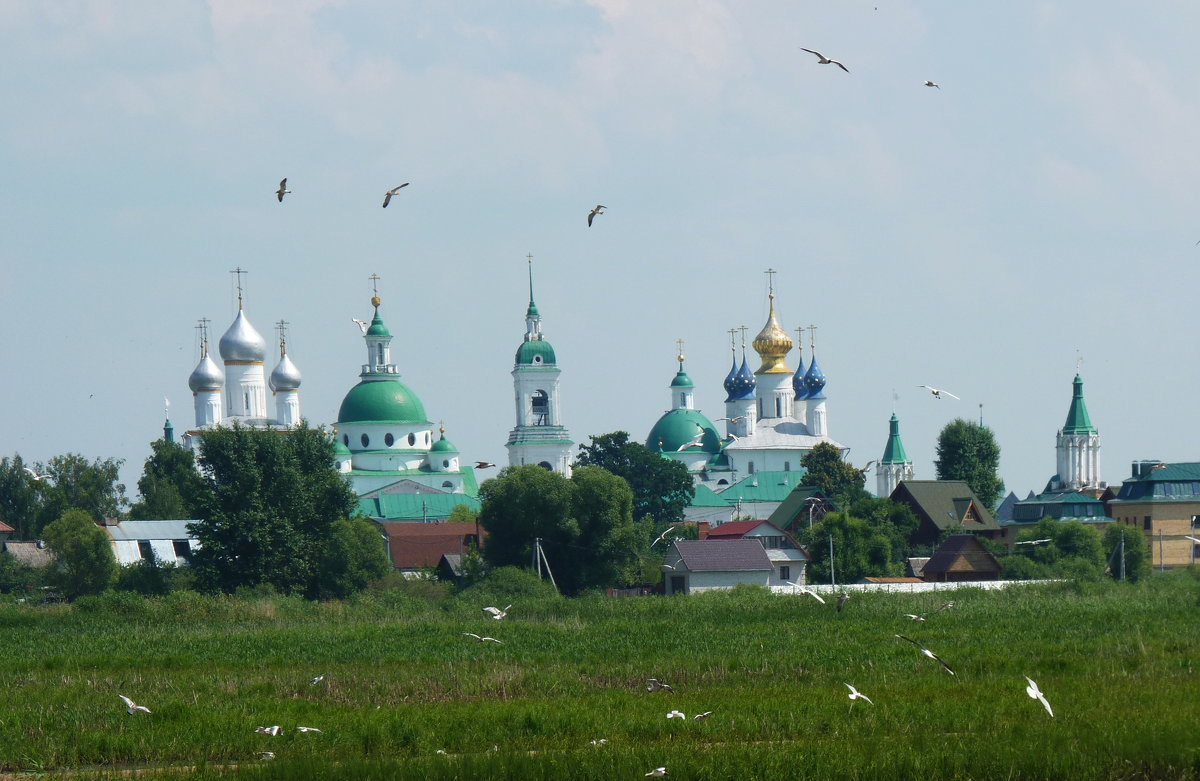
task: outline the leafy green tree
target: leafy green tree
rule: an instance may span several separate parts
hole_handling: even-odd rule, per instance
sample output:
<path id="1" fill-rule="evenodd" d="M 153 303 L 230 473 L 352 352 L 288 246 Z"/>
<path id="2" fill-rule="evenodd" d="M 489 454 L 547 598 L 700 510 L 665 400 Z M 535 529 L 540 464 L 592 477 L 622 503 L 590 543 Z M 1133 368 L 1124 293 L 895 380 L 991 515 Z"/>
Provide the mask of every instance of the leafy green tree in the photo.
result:
<path id="1" fill-rule="evenodd" d="M 344 598 L 365 588 L 368 584 L 384 576 L 393 569 L 378 529 L 373 523 L 360 517 L 350 519 L 340 519 L 333 522 L 320 558 L 318 573 L 318 595 L 324 598 Z"/>
<path id="2" fill-rule="evenodd" d="M 1122 558 L 1124 570 L 1124 579 L 1132 581 L 1136 581 L 1151 574 L 1151 552 L 1147 541 L 1142 531 L 1121 523 L 1113 523 L 1106 529 L 1103 539 L 1103 547 L 1108 553 L 1107 558 L 1106 573 L 1115 579 L 1122 578 Z"/>
<path id="3" fill-rule="evenodd" d="M 591 444 L 581 446 L 575 466 L 596 466 L 625 479 L 633 493 L 633 517 L 639 521 L 649 516 L 660 529 L 683 520 L 684 511 L 694 498 L 694 485 L 686 467 L 680 462 L 661 456 L 639 443 L 630 441 L 627 431 L 618 431 L 613 433 L 590 436 Z"/>
<path id="4" fill-rule="evenodd" d="M 1101 537 L 1094 527 L 1075 521 L 1059 521 L 1046 516 L 1033 527 L 1023 530 L 1014 542 L 1027 544 L 1016 544 L 1003 565 L 1005 571 L 1040 573 L 1039 577 L 1099 577 L 1103 569 L 1105 556 Z M 1017 562 L 1021 557 L 1041 566 L 1029 568 Z"/>
<path id="5" fill-rule="evenodd" d="M 188 526 L 200 544 L 191 561 L 200 590 L 232 592 L 240 588 L 268 585 L 281 592 L 315 596 L 320 587 L 318 563 L 334 522 L 351 516 L 356 500 L 345 479 L 336 471 L 332 439 L 305 424 L 286 431 L 259 431 L 236 425 L 207 432 L 202 439 L 198 461 L 205 486 L 193 508 L 198 521 Z"/>
<path id="6" fill-rule="evenodd" d="M 44 582 L 46 573 L 41 568 L 28 565 L 20 561 L 8 551 L 0 552 L 0 592 L 5 593 L 27 595 L 31 593 Z"/>
<path id="7" fill-rule="evenodd" d="M 990 511 L 1004 493 L 1004 483 L 998 474 L 1000 455 L 1000 449 L 990 428 L 959 418 L 945 425 L 937 439 L 935 463 L 937 478 L 941 480 L 963 480 Z"/>
<path id="8" fill-rule="evenodd" d="M 152 453 L 146 460 L 142 476 L 138 479 L 139 500 L 131 505 L 129 515 L 133 520 L 189 520 L 194 518 L 189 505 L 198 499 L 205 486 L 196 466 L 194 455 L 190 450 L 175 442 L 160 439 L 151 443 Z"/>
<path id="9" fill-rule="evenodd" d="M 833 573 L 838 583 L 853 583 L 865 576 L 888 575 L 898 571 L 891 561 L 891 543 L 887 535 L 875 528 L 867 521 L 844 512 L 831 512 L 811 528 L 801 529 L 800 540 L 811 557 L 806 569 L 806 579 L 813 583 L 829 583 L 831 579 L 830 566 L 830 536 L 833 540 Z"/>
<path id="10" fill-rule="evenodd" d="M 891 545 L 893 560 L 901 564 L 910 556 L 916 555 L 917 546 L 912 545 L 911 539 L 918 530 L 920 522 L 909 506 L 886 498 L 865 497 L 857 500 L 849 508 L 849 513 L 853 516 L 865 520 L 869 526 L 887 537 Z"/>
<path id="11" fill-rule="evenodd" d="M 538 537 L 557 583 L 564 593 L 575 594 L 585 589 L 612 585 L 631 577 L 636 570 L 636 552 L 648 543 L 648 524 L 634 524 L 632 517 L 632 492 L 625 480 L 597 467 L 579 466 L 571 479 L 534 465 L 507 467 L 480 487 L 480 524 L 488 533 L 484 548 L 485 559 L 491 567 L 528 566 L 533 562 L 534 540 Z"/>
<path id="12" fill-rule="evenodd" d="M 59 517 L 69 509 L 84 510 L 97 524 L 108 518 L 120 518 L 127 503 L 124 485 L 118 482 L 120 468 L 124 460 L 114 458 L 96 459 L 89 463 L 82 455 L 71 453 L 51 458 L 45 465 L 38 463 L 36 471 L 50 476 L 37 483 L 43 499 L 38 520 L 43 526 Z"/>
<path id="13" fill-rule="evenodd" d="M 463 504 L 460 504 L 453 507 L 449 515 L 446 520 L 447 522 L 462 523 L 473 523 L 477 522 L 479 514 L 478 510 Z"/>
<path id="14" fill-rule="evenodd" d="M 10 457 L 0 458 L 0 520 L 14 528 L 14 539 L 21 540 L 33 539 L 41 529 L 39 521 L 42 500 L 39 492 L 40 482 L 36 481 L 26 470 L 26 465 L 18 453 Z"/>
<path id="15" fill-rule="evenodd" d="M 870 496 L 863 488 L 865 481 L 865 473 L 844 460 L 839 448 L 826 442 L 820 442 L 800 460 L 807 473 L 801 479 L 801 484 L 818 487 L 825 496 L 829 497 L 843 507 L 847 507 L 856 500 Z"/>
<path id="16" fill-rule="evenodd" d="M 85 510 L 72 509 L 66 511 L 59 519 L 47 525 L 42 532 L 47 546 L 54 555 L 54 561 L 50 568 L 50 581 L 59 588 L 67 598 L 72 599 L 88 594 L 97 594 L 113 585 L 117 579 L 119 570 L 109 537 L 92 519 Z"/>

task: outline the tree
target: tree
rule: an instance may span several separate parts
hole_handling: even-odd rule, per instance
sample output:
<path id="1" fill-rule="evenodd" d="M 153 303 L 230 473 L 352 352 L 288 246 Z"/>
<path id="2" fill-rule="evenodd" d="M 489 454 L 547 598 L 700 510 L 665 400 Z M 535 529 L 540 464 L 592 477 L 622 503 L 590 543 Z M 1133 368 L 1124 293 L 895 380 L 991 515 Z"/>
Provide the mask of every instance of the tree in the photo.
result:
<path id="1" fill-rule="evenodd" d="M 479 510 L 464 504 L 459 504 L 454 506 L 446 520 L 449 523 L 476 523 L 479 515 Z"/>
<path id="2" fill-rule="evenodd" d="M 936 447 L 935 471 L 939 480 L 964 480 L 989 511 L 994 508 L 999 498 L 1004 492 L 1004 484 L 998 474 L 1000 450 L 992 431 L 987 427 L 958 418 L 945 426 L 939 435 Z"/>
<path id="3" fill-rule="evenodd" d="M 197 500 L 204 487 L 204 483 L 196 467 L 194 456 L 190 450 L 175 442 L 160 439 L 151 443 L 152 453 L 146 460 L 142 476 L 138 479 L 138 488 L 141 499 L 130 506 L 130 518 L 136 520 L 185 520 L 195 518 L 190 509 L 190 503 Z"/>
<path id="4" fill-rule="evenodd" d="M 908 557 L 915 555 L 915 547 L 911 541 L 912 536 L 919 530 L 920 522 L 909 506 L 886 498 L 865 497 L 854 502 L 848 510 L 851 515 L 865 520 L 871 528 L 881 533 L 889 539 L 894 561 L 903 564 Z"/>
<path id="5" fill-rule="evenodd" d="M 392 567 L 377 527 L 368 520 L 359 517 L 352 519 L 340 519 L 333 522 L 321 554 L 318 570 L 318 594 L 323 598 L 344 598 L 364 588 L 370 583 L 386 575 Z"/>
<path id="6" fill-rule="evenodd" d="M 69 453 L 51 458 L 45 465 L 38 464 L 35 470 L 50 477 L 37 482 L 43 498 L 38 520 L 42 526 L 61 516 L 68 509 L 84 510 L 97 524 L 108 518 L 119 518 L 127 503 L 124 485 L 118 482 L 123 460 L 111 458 L 104 459 L 96 458 L 90 463 L 82 455 Z"/>
<path id="7" fill-rule="evenodd" d="M 347 482 L 336 470 L 332 439 L 304 423 L 286 431 L 260 431 L 236 425 L 206 432 L 201 442 L 199 460 L 204 486 L 193 508 L 198 521 L 188 526 L 201 546 L 193 555 L 192 564 L 200 590 L 232 592 L 240 587 L 267 584 L 282 592 L 315 596 L 319 589 L 318 562 L 335 521 L 349 517 L 356 502 Z"/>
<path id="8" fill-rule="evenodd" d="M 840 449 L 827 442 L 820 442 L 801 459 L 800 464 L 807 471 L 801 480 L 801 484 L 819 487 L 823 494 L 846 508 L 856 500 L 869 496 L 863 488 L 865 481 L 865 473 L 844 460 Z"/>
<path id="9" fill-rule="evenodd" d="M 1103 542 L 1104 549 L 1108 552 L 1106 573 L 1115 579 L 1124 578 L 1131 581 L 1136 581 L 1151 574 L 1151 552 L 1144 534 L 1136 528 L 1119 523 L 1110 524 L 1104 533 Z"/>
<path id="10" fill-rule="evenodd" d="M 54 555 L 54 561 L 50 568 L 50 579 L 69 600 L 83 595 L 100 593 L 116 582 L 119 570 L 109 537 L 92 519 L 88 513 L 79 509 L 67 510 L 58 520 L 47 525 L 42 532 L 45 542 Z"/>
<path id="11" fill-rule="evenodd" d="M 682 521 L 685 509 L 695 496 L 692 478 L 683 464 L 654 452 L 639 443 L 629 441 L 629 434 L 623 430 L 611 433 L 591 436 L 591 445 L 580 445 L 580 454 L 574 466 L 596 466 L 625 479 L 632 491 L 633 499 L 632 517 L 640 521 L 648 516 L 653 519 L 658 529 Z"/>
<path id="12" fill-rule="evenodd" d="M 828 583 L 831 579 L 830 566 L 830 536 L 833 541 L 833 575 L 839 583 L 854 582 L 867 575 L 887 575 L 898 568 L 891 566 L 891 544 L 886 534 L 872 527 L 867 521 L 844 512 L 832 512 L 827 514 L 821 522 L 801 531 L 799 538 L 812 558 L 806 566 L 806 579 L 810 582 Z"/>
<path id="13" fill-rule="evenodd" d="M 1058 521 L 1051 517 L 1045 517 L 1033 527 L 1023 530 L 1015 541 L 1016 545 L 1002 564 L 1007 576 L 1017 579 L 1040 577 L 1098 578 L 1104 567 L 1104 549 L 1101 537 L 1094 527 L 1075 521 Z M 1026 559 L 1036 566 L 1021 564 L 1019 559 Z"/>
<path id="14" fill-rule="evenodd" d="M 18 540 L 28 540 L 34 538 L 41 527 L 38 519 L 40 515 L 41 499 L 38 489 L 40 485 L 26 470 L 26 466 L 20 455 L 14 454 L 11 459 L 7 457 L 0 458 L 0 520 L 14 528 L 14 537 Z"/>
<path id="15" fill-rule="evenodd" d="M 538 538 L 557 582 L 564 593 L 575 594 L 585 589 L 612 585 L 635 572 L 637 550 L 648 543 L 648 526 L 632 522 L 632 491 L 625 480 L 598 467 L 579 466 L 571 479 L 534 465 L 507 467 L 481 486 L 479 496 L 482 506 L 479 521 L 488 534 L 484 549 L 485 560 L 492 567 L 527 566 L 533 561 L 534 539 Z"/>

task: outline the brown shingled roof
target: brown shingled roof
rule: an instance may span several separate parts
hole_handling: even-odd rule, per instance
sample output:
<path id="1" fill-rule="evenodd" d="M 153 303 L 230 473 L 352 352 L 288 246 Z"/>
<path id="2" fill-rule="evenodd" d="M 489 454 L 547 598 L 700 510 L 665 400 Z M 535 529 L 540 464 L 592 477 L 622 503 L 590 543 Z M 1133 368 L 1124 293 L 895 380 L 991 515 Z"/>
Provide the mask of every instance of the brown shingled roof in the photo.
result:
<path id="1" fill-rule="evenodd" d="M 378 522 L 388 541 L 389 555 L 396 569 L 414 569 L 437 566 L 443 554 L 463 554 L 469 542 L 478 542 L 478 535 L 483 535 L 483 530 L 474 523 L 426 523 L 404 522 Z"/>

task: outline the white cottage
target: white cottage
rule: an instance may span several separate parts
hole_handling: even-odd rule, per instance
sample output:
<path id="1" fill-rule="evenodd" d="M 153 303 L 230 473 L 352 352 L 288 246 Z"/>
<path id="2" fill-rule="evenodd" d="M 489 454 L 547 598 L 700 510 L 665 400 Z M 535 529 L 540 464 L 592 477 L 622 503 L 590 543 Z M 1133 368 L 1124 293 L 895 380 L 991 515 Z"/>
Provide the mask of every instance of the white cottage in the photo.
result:
<path id="1" fill-rule="evenodd" d="M 668 552 L 663 565 L 665 594 L 688 593 L 720 589 L 728 589 L 743 583 L 770 587 L 774 566 L 762 544 L 757 539 L 737 539 L 733 540 L 677 540 Z"/>
<path id="2" fill-rule="evenodd" d="M 119 564 L 126 566 L 142 561 L 156 560 L 161 564 L 186 565 L 192 551 L 198 548 L 198 543 L 188 531 L 187 525 L 198 521 L 184 520 L 127 520 L 112 524 L 106 524 L 102 527 L 112 539 L 114 553 Z"/>
<path id="3" fill-rule="evenodd" d="M 773 566 L 773 571 L 770 586 L 784 586 L 790 583 L 805 584 L 806 565 L 810 558 L 808 553 L 792 536 L 769 521 L 752 521 L 733 521 L 716 526 L 708 532 L 706 541 L 731 540 L 755 540 L 762 544 Z"/>

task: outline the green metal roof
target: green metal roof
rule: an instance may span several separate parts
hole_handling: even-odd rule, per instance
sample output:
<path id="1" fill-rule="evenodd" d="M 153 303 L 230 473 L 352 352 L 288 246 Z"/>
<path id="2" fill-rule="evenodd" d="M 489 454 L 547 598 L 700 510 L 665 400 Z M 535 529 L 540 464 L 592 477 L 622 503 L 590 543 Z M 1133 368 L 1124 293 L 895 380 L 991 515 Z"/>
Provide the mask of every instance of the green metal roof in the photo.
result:
<path id="1" fill-rule="evenodd" d="M 372 518 L 388 521 L 410 521 L 448 517 L 455 506 L 464 505 L 474 510 L 479 510 L 481 506 L 477 498 L 463 494 L 433 493 L 421 493 L 417 494 L 384 494 L 376 498 L 360 499 L 358 505 L 359 511 Z"/>
<path id="2" fill-rule="evenodd" d="M 555 353 L 550 343 L 543 339 L 532 339 L 523 342 L 519 347 L 516 353 L 515 362 L 519 365 L 531 365 L 537 363 L 543 365 L 556 365 Z M 540 361 L 535 360 L 540 357 Z"/>
<path id="3" fill-rule="evenodd" d="M 1097 429 L 1092 425 L 1083 396 L 1083 383 L 1081 377 L 1077 374 L 1073 381 L 1073 395 L 1066 422 L 1062 431 L 1066 434 L 1073 434 L 1084 433 L 1088 434 L 1097 433 Z"/>
<path id="4" fill-rule="evenodd" d="M 646 447 L 652 451 L 660 453 L 674 453 L 703 431 L 704 436 L 699 448 L 705 452 L 716 453 L 721 449 L 720 438 L 713 423 L 698 410 L 681 408 L 668 411 L 655 423 L 646 442 Z M 694 447 L 683 452 L 701 452 Z"/>
<path id="5" fill-rule="evenodd" d="M 366 332 L 366 336 L 391 336 L 390 332 L 383 322 L 377 306 L 373 318 Z"/>
<path id="6" fill-rule="evenodd" d="M 670 386 L 672 388 L 689 388 L 694 387 L 694 383 L 687 374 L 681 367 L 674 378 Z"/>
<path id="7" fill-rule="evenodd" d="M 751 502 L 783 502 L 800 485 L 806 469 L 787 471 L 762 471 L 751 474 L 721 491 L 718 495 L 732 505 L 735 501 Z"/>
<path id="8" fill-rule="evenodd" d="M 1053 491 L 1016 502 L 1013 506 L 1011 523 L 1034 523 L 1048 516 L 1060 521 L 1078 520 L 1082 522 L 1099 523 L 1112 522 L 1113 519 L 1105 515 L 1103 503 L 1095 497 L 1072 491 Z"/>
<path id="9" fill-rule="evenodd" d="M 1200 462 L 1182 462 L 1178 463 L 1153 465 L 1144 462 L 1142 475 L 1125 479 L 1114 501 L 1191 502 L 1200 501 Z"/>
<path id="10" fill-rule="evenodd" d="M 719 495 L 703 484 L 699 484 L 694 487 L 694 496 L 689 505 L 691 507 L 729 507 L 730 503 L 724 499 Z"/>
<path id="11" fill-rule="evenodd" d="M 449 441 L 445 438 L 443 433 L 440 439 L 431 446 L 430 451 L 433 452 L 448 452 L 459 453 L 458 449 Z"/>
<path id="12" fill-rule="evenodd" d="M 422 403 L 408 387 L 398 380 L 362 381 L 348 392 L 340 406 L 337 423 L 360 422 L 428 423 Z"/>
<path id="13" fill-rule="evenodd" d="M 897 416 L 893 413 L 889 423 L 890 433 L 881 462 L 883 464 L 899 464 L 910 463 L 900 437 L 899 428 L 899 422 Z"/>

